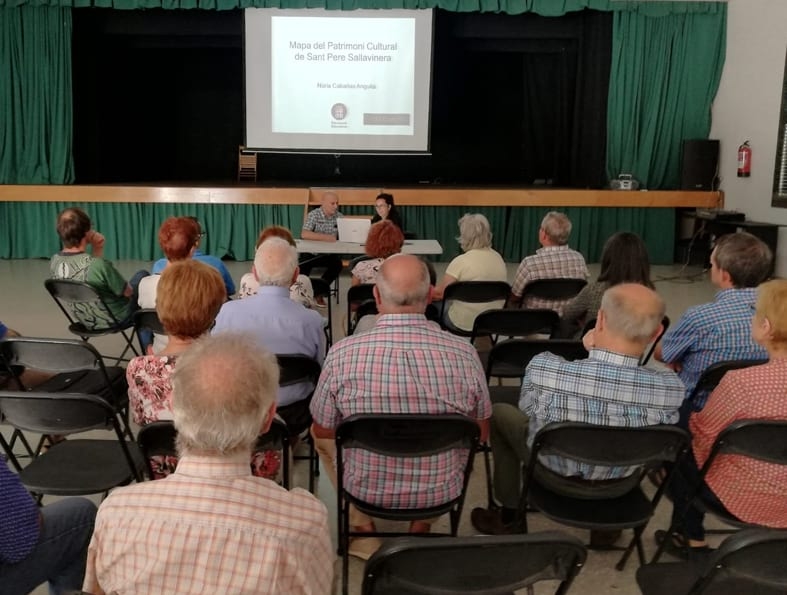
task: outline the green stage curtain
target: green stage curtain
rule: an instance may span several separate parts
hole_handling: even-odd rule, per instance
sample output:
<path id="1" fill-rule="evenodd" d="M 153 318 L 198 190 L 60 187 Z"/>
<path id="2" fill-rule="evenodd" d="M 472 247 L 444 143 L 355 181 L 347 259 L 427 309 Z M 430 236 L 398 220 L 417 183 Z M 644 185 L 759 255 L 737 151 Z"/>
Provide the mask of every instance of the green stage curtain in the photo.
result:
<path id="1" fill-rule="evenodd" d="M 67 8 L 47 8 L 32 6 L 25 6 L 12 10 L 1 10 L 0 15 L 0 183 L 64 184 L 74 182 L 72 150 L 71 33 L 71 11 Z"/>
<path id="2" fill-rule="evenodd" d="M 275 224 L 289 228 L 299 238 L 303 219 L 303 207 L 299 205 L 235 205 L 116 203 L 86 203 L 78 204 L 88 212 L 95 228 L 107 236 L 105 255 L 110 259 L 154 260 L 162 256 L 157 240 L 157 228 L 166 217 L 174 215 L 197 216 L 207 234 L 201 247 L 206 253 L 243 260 L 253 260 L 254 246 L 261 228 Z M 493 245 L 508 262 L 517 262 L 538 248 L 538 231 L 542 218 L 551 209 L 534 207 L 408 207 L 399 207 L 406 229 L 421 238 L 436 238 L 443 247 L 443 255 L 435 260 L 448 261 L 461 253 L 457 240 L 459 218 L 467 212 L 480 212 L 488 218 L 493 232 Z M 654 265 L 672 263 L 673 247 L 671 228 L 674 215 L 672 209 L 570 207 L 563 210 L 574 222 L 570 245 L 583 253 L 589 262 L 598 262 L 604 241 L 616 231 L 632 231 L 643 237 Z M 0 258 L 47 258 L 61 248 L 54 228 L 57 213 L 68 205 L 64 203 L 0 202 Z M 373 214 L 371 205 L 367 207 L 344 207 L 341 212 L 350 215 Z"/>

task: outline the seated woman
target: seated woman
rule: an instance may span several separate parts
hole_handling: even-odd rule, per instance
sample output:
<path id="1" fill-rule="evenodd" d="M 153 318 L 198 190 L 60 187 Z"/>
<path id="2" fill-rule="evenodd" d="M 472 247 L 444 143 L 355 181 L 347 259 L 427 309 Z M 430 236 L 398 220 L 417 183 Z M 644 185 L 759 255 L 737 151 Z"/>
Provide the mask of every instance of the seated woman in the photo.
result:
<path id="1" fill-rule="evenodd" d="M 371 222 L 373 224 L 385 220 L 392 222 L 401 230 L 403 229 L 401 217 L 395 205 L 393 195 L 386 193 L 381 193 L 376 197 L 375 204 L 375 208 L 376 214 L 372 217 Z"/>
<path id="2" fill-rule="evenodd" d="M 363 284 L 374 284 L 380 267 L 385 259 L 392 255 L 400 252 L 404 242 L 402 230 L 389 220 L 382 220 L 372 225 L 368 234 L 364 248 L 367 259 L 358 261 L 351 270 L 352 277 L 351 282 L 353 286 Z"/>
<path id="3" fill-rule="evenodd" d="M 679 523 L 682 511 L 687 510 L 680 531 L 668 538 L 667 551 L 680 555 L 707 548 L 703 525 L 704 511 L 692 505 L 688 507 L 691 490 L 697 486 L 699 470 L 707 459 L 718 435 L 734 421 L 746 419 L 787 420 L 787 401 L 784 388 L 787 384 L 787 280 L 773 280 L 760 285 L 751 328 L 752 338 L 768 351 L 769 361 L 764 364 L 727 372 L 701 411 L 692 414 L 689 421 L 693 452 L 681 459 L 669 487 L 673 503 L 673 523 Z M 721 504 L 728 512 L 744 522 L 776 528 L 787 528 L 787 470 L 784 466 L 733 455 L 721 455 L 713 464 L 702 487 L 703 498 Z M 661 530 L 656 538 L 662 540 L 668 537 Z"/>
<path id="4" fill-rule="evenodd" d="M 458 222 L 460 233 L 458 240 L 464 253 L 451 261 L 439 286 L 434 289 L 433 300 L 442 300 L 445 288 L 449 285 L 458 281 L 507 281 L 507 271 L 505 262 L 500 254 L 492 249 L 492 232 L 487 218 L 481 214 L 465 214 Z M 476 316 L 484 310 L 503 307 L 503 301 L 484 303 L 473 303 L 453 302 L 448 309 L 448 316 L 452 323 L 459 328 L 468 331 L 472 330 Z"/>
<path id="5" fill-rule="evenodd" d="M 560 336 L 567 338 L 580 338 L 585 324 L 595 317 L 599 309 L 603 293 L 610 287 L 623 283 L 636 283 L 654 289 L 650 276 L 649 258 L 646 246 L 638 235 L 628 232 L 619 232 L 609 237 L 603 248 L 599 275 L 596 281 L 586 285 L 574 299 L 564 306 L 561 321 Z"/>
<path id="6" fill-rule="evenodd" d="M 297 302 L 310 309 L 315 307 L 315 302 L 314 293 L 311 281 L 308 276 L 300 274 L 290 288 L 290 299 Z M 297 246 L 290 231 L 286 228 L 276 225 L 265 227 L 261 232 L 255 245 L 255 251 L 266 240 L 272 237 L 278 237 L 285 240 L 293 246 Z M 240 289 L 238 293 L 238 298 L 244 298 L 256 294 L 259 285 L 253 265 L 250 273 L 244 274 L 240 281 Z"/>

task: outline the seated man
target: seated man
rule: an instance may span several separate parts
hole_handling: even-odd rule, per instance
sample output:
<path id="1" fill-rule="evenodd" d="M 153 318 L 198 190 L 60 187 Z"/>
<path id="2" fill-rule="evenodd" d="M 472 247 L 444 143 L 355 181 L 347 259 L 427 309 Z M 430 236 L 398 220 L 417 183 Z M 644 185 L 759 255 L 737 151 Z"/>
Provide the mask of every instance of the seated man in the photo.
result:
<path id="1" fill-rule="evenodd" d="M 712 364 L 726 360 L 767 359 L 766 351 L 753 340 L 751 334 L 751 316 L 756 297 L 756 287 L 768 277 L 773 256 L 765 243 L 749 233 L 733 233 L 720 237 L 711 255 L 711 281 L 720 289 L 713 302 L 689 308 L 673 327 L 667 331 L 655 352 L 655 357 L 664 362 L 677 371 L 686 389 L 686 396 L 691 395 L 702 373 Z M 695 410 L 701 409 L 707 395 L 699 395 L 699 400 L 693 404 Z M 682 415 L 682 422 L 687 419 L 688 413 L 687 409 Z"/>
<path id="2" fill-rule="evenodd" d="M 171 235 L 174 231 L 166 228 L 168 222 L 172 219 L 187 219 L 193 222 L 196 232 L 196 238 L 191 255 L 194 259 L 205 263 L 219 271 L 222 276 L 227 292 L 228 297 L 235 293 L 235 285 L 233 280 L 229 271 L 220 258 L 202 253 L 199 248 L 202 238 L 205 234 L 202 229 L 198 220 L 196 217 L 171 217 L 162 224 L 159 233 L 159 242 L 166 257 L 158 260 L 153 264 L 151 274 L 160 274 L 166 266 L 167 262 L 172 260 L 163 244 L 172 242 Z M 179 227 L 183 227 L 182 223 Z"/>
<path id="3" fill-rule="evenodd" d="M 127 320 L 137 308 L 136 292 L 141 279 L 149 274 L 145 271 L 139 271 L 128 283 L 109 261 L 103 258 L 105 239 L 103 235 L 91 228 L 91 220 L 82 209 L 74 207 L 64 209 L 59 215 L 57 222 L 57 231 L 64 248 L 52 257 L 50 263 L 50 273 L 52 278 L 80 281 L 89 284 L 99 293 L 118 322 Z M 99 310 L 86 305 L 83 310 L 74 313 L 78 319 L 89 328 L 100 328 L 114 323 L 108 316 Z M 92 254 L 86 251 L 90 245 Z"/>
<path id="4" fill-rule="evenodd" d="M 703 410 L 690 415 L 689 427 L 693 438 L 692 446 L 693 456 L 681 457 L 675 474 L 668 487 L 674 504 L 673 523 L 677 525 L 685 509 L 686 513 L 677 534 L 670 536 L 666 550 L 681 556 L 707 549 L 703 526 L 704 510 L 695 506 L 689 507 L 691 495 L 699 482 L 699 469 L 706 461 L 719 434 L 733 422 L 744 419 L 787 420 L 787 401 L 784 397 L 784 388 L 787 384 L 787 280 L 776 280 L 761 284 L 751 325 L 752 338 L 767 350 L 769 361 L 765 364 L 728 372 L 710 396 Z M 787 469 L 782 465 L 731 455 L 723 455 L 714 461 L 702 487 L 703 498 L 714 502 L 742 521 L 770 527 L 787 528 Z M 663 533 L 657 532 L 657 539 L 665 539 Z"/>
<path id="5" fill-rule="evenodd" d="M 525 257 L 518 267 L 512 285 L 512 294 L 509 300 L 509 304 L 516 305 L 521 304 L 524 289 L 530 283 L 537 280 L 562 278 L 583 279 L 588 278 L 588 270 L 582 254 L 568 247 L 568 241 L 572 227 L 571 221 L 565 214 L 553 211 L 547 214 L 542 221 L 538 236 L 542 248 L 538 249 L 534 255 Z M 528 298 L 522 306 L 528 308 L 541 308 L 554 309 L 561 315 L 563 306 L 570 300 L 546 300 L 538 298 Z"/>
<path id="6" fill-rule="evenodd" d="M 604 293 L 595 328 L 584 339 L 589 355 L 588 359 L 571 361 L 547 352 L 535 356 L 528 365 L 523 379 L 519 407 L 504 403 L 494 404 L 490 433 L 494 462 L 494 482 L 496 499 L 502 504 L 502 511 L 475 508 L 470 516 L 474 527 L 483 533 L 500 534 L 513 532 L 521 490 L 521 465 L 528 462 L 534 437 L 539 430 L 551 422 L 571 421 L 613 426 L 632 427 L 676 423 L 684 392 L 683 386 L 675 373 L 666 369 L 653 369 L 639 366 L 639 359 L 646 347 L 660 332 L 665 305 L 656 292 L 639 284 L 620 284 L 609 289 Z M 592 487 L 599 498 L 608 498 L 628 492 L 640 479 L 630 468 L 596 467 L 557 457 L 541 458 L 535 472 L 538 481 L 550 489 L 571 496 L 578 493 L 587 498 L 588 487 Z M 629 478 L 632 480 L 606 483 L 602 480 Z"/>
<path id="7" fill-rule="evenodd" d="M 86 498 L 66 498 L 40 508 L 24 487 L 18 476 L 10 471 L 4 458 L 0 457 L 0 592 L 8 594 L 22 594 L 32 592 L 38 585 L 48 581 L 50 593 L 59 595 L 81 590 L 85 569 L 86 555 L 96 513 L 96 505 Z"/>
<path id="8" fill-rule="evenodd" d="M 466 341 L 442 331 L 423 315 L 431 293 L 428 268 L 417 256 L 400 254 L 388 258 L 380 267 L 374 291 L 380 317 L 373 329 L 360 335 L 353 335 L 335 344 L 329 352 L 311 406 L 314 422 L 312 430 L 320 456 L 335 486 L 335 430 L 341 421 L 355 414 L 425 414 L 460 413 L 477 420 L 484 440 L 486 436 L 490 405 L 487 383 L 476 350 Z M 454 452 L 441 455 L 434 466 L 431 461 L 415 471 L 412 464 L 367 453 L 349 454 L 345 470 L 348 490 L 359 497 L 382 506 L 421 507 L 436 505 L 458 495 L 462 488 L 462 461 Z M 350 554 L 367 559 L 379 545 L 379 540 L 368 538 L 351 543 Z M 351 507 L 351 524 L 356 531 L 374 531 L 372 520 Z M 430 524 L 425 521 L 413 521 L 410 530 L 417 532 L 428 531 Z"/>
<path id="9" fill-rule="evenodd" d="M 324 354 L 324 319 L 318 312 L 306 308 L 290 299 L 289 289 L 298 277 L 297 252 L 285 239 L 273 237 L 263 242 L 256 251 L 254 265 L 259 285 L 257 293 L 242 300 L 236 300 L 225 303 L 219 312 L 212 333 L 216 334 L 229 331 L 250 333 L 260 345 L 275 353 L 305 355 L 322 363 Z M 306 427 L 310 421 L 307 399 L 314 387 L 309 383 L 300 383 L 279 388 L 277 400 L 279 414 L 290 427 Z"/>
<path id="10" fill-rule="evenodd" d="M 330 191 L 323 194 L 320 207 L 309 212 L 303 225 L 301 236 L 303 240 L 310 240 L 332 242 L 337 241 L 337 219 L 343 215 L 338 210 L 339 198 L 335 193 Z"/>
<path id="11" fill-rule="evenodd" d="M 250 338 L 229 333 L 201 339 L 179 357 L 173 380 L 173 416 L 178 435 L 179 462 L 176 471 L 166 478 L 116 489 L 101 504 L 89 550 L 84 590 L 96 595 L 107 593 L 156 593 L 179 594 L 206 593 L 279 593 L 308 594 L 327 593 L 331 590 L 334 556 L 329 538 L 325 505 L 299 487 L 288 491 L 268 480 L 251 476 L 249 456 L 259 434 L 267 431 L 273 419 L 279 371 L 274 357 Z"/>

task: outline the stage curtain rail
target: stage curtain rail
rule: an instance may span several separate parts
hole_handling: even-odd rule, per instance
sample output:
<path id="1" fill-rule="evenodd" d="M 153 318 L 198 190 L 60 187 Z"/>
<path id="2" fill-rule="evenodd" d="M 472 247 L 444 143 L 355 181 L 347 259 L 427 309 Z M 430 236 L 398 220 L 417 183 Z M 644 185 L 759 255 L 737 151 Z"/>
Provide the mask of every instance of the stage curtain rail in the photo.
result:
<path id="1" fill-rule="evenodd" d="M 207 233 L 202 246 L 206 253 L 251 261 L 260 228 L 275 224 L 289 228 L 296 237 L 300 237 L 304 208 L 300 205 L 113 203 L 77 203 L 87 211 L 97 229 L 107 236 L 105 253 L 108 259 L 154 260 L 162 256 L 157 241 L 157 230 L 163 220 L 172 215 L 197 216 Z M 543 216 L 552 209 L 545 207 L 425 207 L 406 206 L 400 208 L 406 230 L 416 233 L 419 238 L 437 239 L 445 249 L 440 261 L 447 261 L 459 254 L 457 221 L 465 212 L 480 212 L 488 218 L 494 235 L 494 246 L 508 262 L 517 262 L 538 248 L 538 231 Z M 598 262 L 605 239 L 617 231 L 631 231 L 640 235 L 647 245 L 652 262 L 656 264 L 673 263 L 675 210 L 670 208 L 610 208 L 570 207 L 563 209 L 574 222 L 570 245 L 583 253 L 589 262 Z M 0 258 L 47 258 L 60 249 L 55 227 L 57 212 L 74 203 L 40 202 L 0 202 Z M 342 207 L 343 213 L 373 215 L 370 207 Z"/>

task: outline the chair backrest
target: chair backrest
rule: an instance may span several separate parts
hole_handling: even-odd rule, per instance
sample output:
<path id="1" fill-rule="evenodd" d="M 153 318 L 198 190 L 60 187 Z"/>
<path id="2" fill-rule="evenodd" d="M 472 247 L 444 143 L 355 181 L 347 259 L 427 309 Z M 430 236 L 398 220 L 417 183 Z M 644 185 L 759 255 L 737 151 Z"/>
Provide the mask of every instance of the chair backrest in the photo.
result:
<path id="1" fill-rule="evenodd" d="M 560 582 L 555 592 L 565 593 L 585 562 L 587 551 L 578 539 L 559 532 L 546 532 L 526 535 L 455 537 L 425 539 L 409 537 L 389 540 L 366 562 L 362 591 L 362 595 L 405 595 L 462 594 L 507 595 L 540 581 L 555 580 Z"/>
<path id="2" fill-rule="evenodd" d="M 548 309 L 516 310 L 510 309 L 492 309 L 481 313 L 475 319 L 472 333 L 471 342 L 482 336 L 493 336 L 524 337 L 534 334 L 546 334 L 551 335 L 557 330 L 560 321 L 559 316 L 555 311 Z"/>
<path id="3" fill-rule="evenodd" d="M 576 296 L 588 283 L 585 279 L 556 278 L 554 279 L 540 279 L 528 283 L 523 290 L 523 305 L 525 302 L 525 298 L 534 297 L 551 300 L 567 300 Z"/>
<path id="4" fill-rule="evenodd" d="M 691 394 L 689 400 L 695 402 L 708 394 L 714 390 L 728 371 L 746 368 L 752 366 L 766 363 L 767 360 L 729 360 L 718 362 L 708 367 L 702 374 Z"/>
<path id="5" fill-rule="evenodd" d="M 152 480 L 158 476 L 151 465 L 151 457 L 169 457 L 174 465 L 178 457 L 176 442 L 177 432 L 171 420 L 161 420 L 142 426 L 139 431 L 137 437 L 137 443 L 143 455 L 148 471 L 149 476 Z"/>
<path id="6" fill-rule="evenodd" d="M 97 329 L 119 327 L 121 324 L 98 291 L 87 283 L 73 280 L 59 279 L 46 279 L 45 287 L 60 308 L 71 324 L 81 324 L 90 329 Z"/>
<path id="7" fill-rule="evenodd" d="M 593 465 L 621 467 L 642 466 L 666 462 L 673 462 L 687 449 L 690 442 L 690 435 L 686 430 L 672 425 L 658 425 L 633 428 L 604 426 L 575 422 L 549 423 L 537 433 L 533 441 L 531 462 L 535 461 L 537 454 L 544 456 L 554 455 Z"/>
<path id="8" fill-rule="evenodd" d="M 670 326 L 671 322 L 669 317 L 665 315 L 662 320 L 662 328 L 660 333 L 656 336 L 640 359 L 640 365 L 645 365 L 648 363 L 654 352 L 656 347 Z"/>
<path id="9" fill-rule="evenodd" d="M 140 309 L 134 313 L 133 318 L 134 322 L 134 326 L 137 332 L 141 329 L 148 330 L 156 334 L 163 335 L 167 334 L 161 322 L 155 309 Z"/>
<path id="10" fill-rule="evenodd" d="M 276 357 L 280 369 L 279 386 L 288 386 L 304 382 L 311 382 L 315 387 L 321 373 L 321 365 L 315 360 L 307 356 L 298 354 L 277 354 Z"/>
<path id="11" fill-rule="evenodd" d="M 710 454 L 703 469 L 707 470 L 718 455 L 739 455 L 779 465 L 787 465 L 787 420 L 770 420 L 749 419 L 735 421 L 724 429 L 716 438 Z"/>
<path id="12" fill-rule="evenodd" d="M 549 352 L 562 357 L 567 360 L 573 360 L 586 358 L 588 353 L 581 341 L 565 339 L 512 339 L 499 342 L 493 347 L 488 356 L 486 373 L 488 381 L 494 373 L 496 364 L 503 364 L 516 369 L 505 376 L 512 377 L 521 377 L 532 358 L 540 353 Z"/>
<path id="13" fill-rule="evenodd" d="M 444 291 L 443 302 L 455 300 L 471 303 L 481 303 L 502 300 L 506 300 L 510 294 L 510 285 L 503 281 L 459 281 L 446 286 Z"/>
<path id="14" fill-rule="evenodd" d="M 66 339 L 46 338 L 16 337 L 0 341 L 0 356 L 6 364 L 21 366 L 38 370 L 60 373 L 82 370 L 101 370 L 106 377 L 106 369 L 102 357 L 94 347 L 88 343 L 83 341 Z"/>
<path id="15" fill-rule="evenodd" d="M 347 337 L 353 333 L 358 320 L 365 314 L 377 314 L 377 308 L 373 292 L 375 284 L 360 284 L 349 288 L 347 294 Z"/>

